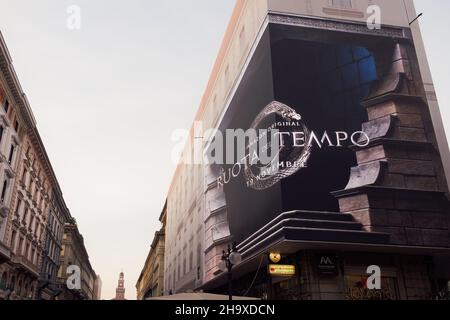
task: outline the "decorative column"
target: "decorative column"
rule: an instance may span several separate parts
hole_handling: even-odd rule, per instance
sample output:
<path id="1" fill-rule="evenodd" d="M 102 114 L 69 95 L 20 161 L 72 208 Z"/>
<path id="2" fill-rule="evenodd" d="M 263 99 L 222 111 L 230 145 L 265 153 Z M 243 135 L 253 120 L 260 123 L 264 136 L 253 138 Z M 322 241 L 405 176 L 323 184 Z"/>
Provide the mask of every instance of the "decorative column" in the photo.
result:
<path id="1" fill-rule="evenodd" d="M 363 103 L 370 120 L 363 124 L 363 129 L 371 139 L 367 146 L 354 148 L 359 166 L 352 168 L 349 182 L 345 190 L 333 193 L 339 200 L 341 212 L 353 215 L 355 219 L 363 224 L 366 230 L 390 233 L 392 244 L 415 245 L 441 247 L 450 247 L 449 224 L 449 203 L 445 195 L 445 187 L 437 181 L 439 172 L 433 159 L 439 158 L 438 152 L 428 137 L 425 126 L 427 109 L 426 102 L 416 94 L 416 89 L 407 73 L 399 72 L 389 73 L 374 85 L 369 96 Z M 394 64 L 395 70 L 399 69 L 406 70 L 403 59 L 397 59 L 401 64 Z"/>

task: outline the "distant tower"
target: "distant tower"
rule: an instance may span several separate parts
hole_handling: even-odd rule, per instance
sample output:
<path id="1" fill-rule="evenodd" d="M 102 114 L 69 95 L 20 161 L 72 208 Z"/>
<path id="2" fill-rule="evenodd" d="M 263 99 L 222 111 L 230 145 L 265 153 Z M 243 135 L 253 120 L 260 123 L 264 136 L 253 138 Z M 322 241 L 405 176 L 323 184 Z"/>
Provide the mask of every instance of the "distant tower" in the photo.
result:
<path id="1" fill-rule="evenodd" d="M 116 290 L 116 296 L 114 300 L 126 300 L 125 297 L 124 277 L 124 273 L 122 272 L 121 271 L 118 282 L 118 286 Z"/>

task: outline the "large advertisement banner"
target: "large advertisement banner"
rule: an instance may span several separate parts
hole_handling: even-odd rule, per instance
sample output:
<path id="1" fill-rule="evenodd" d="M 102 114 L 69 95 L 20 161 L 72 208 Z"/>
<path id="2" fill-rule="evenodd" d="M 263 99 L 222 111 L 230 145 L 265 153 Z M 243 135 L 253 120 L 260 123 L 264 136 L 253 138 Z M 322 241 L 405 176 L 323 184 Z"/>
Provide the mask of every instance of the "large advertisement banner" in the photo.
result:
<path id="1" fill-rule="evenodd" d="M 365 47 L 347 43 L 330 43 L 323 39 L 315 41 L 298 40 L 272 25 L 263 37 L 243 78 L 220 127 L 220 132 L 225 138 L 223 153 L 223 164 L 214 166 L 219 187 L 225 192 L 230 231 L 236 241 L 241 241 L 281 213 L 292 210 L 339 211 L 338 202 L 330 192 L 344 189 L 349 180 L 351 166 L 356 166 L 356 155 L 349 147 L 367 145 L 369 138 L 362 130 L 362 123 L 367 121 L 367 113 L 360 103 L 368 95 L 371 83 L 378 78 L 374 55 Z M 238 132 L 245 132 L 245 153 L 239 152 Z"/>

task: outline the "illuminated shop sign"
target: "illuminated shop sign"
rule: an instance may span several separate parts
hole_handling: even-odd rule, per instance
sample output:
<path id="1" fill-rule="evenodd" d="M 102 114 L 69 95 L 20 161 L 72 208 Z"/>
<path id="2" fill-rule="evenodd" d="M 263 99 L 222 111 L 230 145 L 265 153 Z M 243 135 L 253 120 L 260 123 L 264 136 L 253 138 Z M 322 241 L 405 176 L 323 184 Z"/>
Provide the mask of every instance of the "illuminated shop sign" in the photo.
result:
<path id="1" fill-rule="evenodd" d="M 254 120 L 250 129 L 245 132 L 241 130 L 226 130 L 226 150 L 227 164 L 231 165 L 229 159 L 241 159 L 234 163 L 218 177 L 217 186 L 222 187 L 234 179 L 243 174 L 248 187 L 255 190 L 262 190 L 270 188 L 282 180 L 293 175 L 302 169 L 307 167 L 308 161 L 315 148 L 343 148 L 349 145 L 360 146 L 367 146 L 371 140 L 364 131 L 347 132 L 343 131 L 329 131 L 317 132 L 308 129 L 307 125 L 301 115 L 292 108 L 277 101 L 273 101 L 264 108 Z M 216 153 L 217 159 L 223 159 L 223 155 Z M 224 141 L 223 137 L 219 138 L 214 141 Z M 245 145 L 245 149 L 238 148 Z"/>
<path id="2" fill-rule="evenodd" d="M 275 276 L 281 276 L 286 277 L 295 276 L 296 272 L 296 268 L 295 265 L 282 265 L 272 264 L 268 266 L 269 273 L 270 275 Z"/>
<path id="3" fill-rule="evenodd" d="M 282 257 L 281 258 L 281 254 L 276 252 L 273 252 L 269 254 L 269 259 L 272 263 L 276 264 L 280 262 Z"/>

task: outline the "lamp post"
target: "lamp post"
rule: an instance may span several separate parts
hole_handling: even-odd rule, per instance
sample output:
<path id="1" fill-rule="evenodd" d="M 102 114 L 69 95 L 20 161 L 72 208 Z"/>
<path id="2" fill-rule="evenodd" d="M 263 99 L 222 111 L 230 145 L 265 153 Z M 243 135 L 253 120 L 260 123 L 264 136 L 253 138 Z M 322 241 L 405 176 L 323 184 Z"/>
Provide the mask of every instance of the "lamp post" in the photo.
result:
<path id="1" fill-rule="evenodd" d="M 228 289 L 229 299 L 231 302 L 233 298 L 232 289 L 232 270 L 234 266 L 238 265 L 242 261 L 242 257 L 240 253 L 238 251 L 235 242 L 232 247 L 229 244 L 227 251 L 223 251 L 222 259 L 219 265 L 220 270 L 224 272 L 227 272 L 228 280 Z"/>

